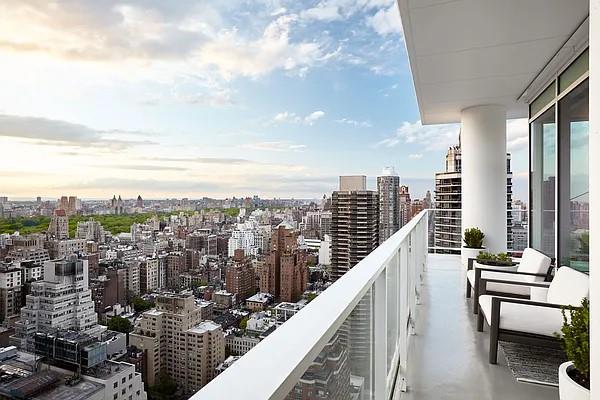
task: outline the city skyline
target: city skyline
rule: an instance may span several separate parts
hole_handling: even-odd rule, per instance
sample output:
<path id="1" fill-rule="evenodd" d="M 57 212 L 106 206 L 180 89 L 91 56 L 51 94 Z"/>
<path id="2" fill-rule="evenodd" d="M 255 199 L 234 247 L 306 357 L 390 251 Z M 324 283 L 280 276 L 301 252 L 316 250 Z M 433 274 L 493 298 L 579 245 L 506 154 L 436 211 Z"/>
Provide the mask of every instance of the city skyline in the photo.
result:
<path id="1" fill-rule="evenodd" d="M 319 198 L 333 189 L 339 175 L 356 173 L 368 175 L 370 188 L 383 167 L 391 164 L 418 197 L 434 187 L 434 173 L 441 168 L 446 148 L 458 142 L 458 125 L 420 126 L 397 9 L 394 0 L 322 0 L 303 3 L 275 0 L 229 4 L 133 2 L 127 7 L 114 2 L 100 7 L 92 2 L 57 5 L 11 1 L 1 4 L 0 55 L 4 73 L 0 77 L 0 146 L 8 150 L 0 163 L 3 194 L 13 198 L 55 197 L 67 191 L 82 198 L 101 199 L 115 192 L 129 198 L 140 194 L 145 198 L 186 197 L 236 197 L 257 194 L 263 197 Z M 523 120 L 508 121 L 508 149 L 513 153 L 516 191 L 524 194 L 527 165 L 527 123 Z"/>

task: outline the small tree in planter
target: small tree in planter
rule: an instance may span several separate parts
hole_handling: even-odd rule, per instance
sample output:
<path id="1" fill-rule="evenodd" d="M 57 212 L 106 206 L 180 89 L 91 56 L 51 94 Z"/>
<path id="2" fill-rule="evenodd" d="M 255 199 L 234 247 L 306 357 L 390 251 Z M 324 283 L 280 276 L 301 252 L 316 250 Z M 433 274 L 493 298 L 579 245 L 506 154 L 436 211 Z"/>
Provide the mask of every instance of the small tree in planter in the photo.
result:
<path id="1" fill-rule="evenodd" d="M 461 256 L 462 264 L 466 267 L 470 258 L 475 258 L 480 250 L 484 249 L 483 244 L 483 240 L 485 236 L 479 228 L 474 227 L 465 230 L 463 239 L 464 245 L 461 251 Z"/>
<path id="2" fill-rule="evenodd" d="M 561 338 L 562 346 L 567 356 L 570 361 L 561 365 L 559 369 L 559 388 L 561 400 L 567 400 L 589 399 L 590 375 L 590 357 L 589 353 L 590 349 L 589 336 L 589 302 L 587 298 L 582 301 L 581 307 L 569 307 L 562 310 L 563 318 L 562 336 Z"/>
<path id="3" fill-rule="evenodd" d="M 483 232 L 479 228 L 470 228 L 465 230 L 463 240 L 466 248 L 475 249 L 483 249 L 483 240 L 485 236 Z"/>

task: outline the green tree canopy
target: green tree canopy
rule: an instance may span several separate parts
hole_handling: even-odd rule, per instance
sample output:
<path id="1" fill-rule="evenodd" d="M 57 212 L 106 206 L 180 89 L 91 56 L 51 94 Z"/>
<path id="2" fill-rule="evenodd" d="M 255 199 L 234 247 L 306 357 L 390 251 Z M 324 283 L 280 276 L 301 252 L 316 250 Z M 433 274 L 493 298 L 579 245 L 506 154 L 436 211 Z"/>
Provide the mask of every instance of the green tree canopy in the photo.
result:
<path id="1" fill-rule="evenodd" d="M 142 298 L 138 296 L 133 298 L 132 303 L 134 310 L 139 313 L 146 311 L 152 308 L 153 307 L 153 303 Z"/>
<path id="2" fill-rule="evenodd" d="M 129 333 L 134 329 L 131 323 L 128 319 L 118 316 L 116 316 L 111 318 L 108 322 L 108 329 L 111 330 L 124 333 Z"/>

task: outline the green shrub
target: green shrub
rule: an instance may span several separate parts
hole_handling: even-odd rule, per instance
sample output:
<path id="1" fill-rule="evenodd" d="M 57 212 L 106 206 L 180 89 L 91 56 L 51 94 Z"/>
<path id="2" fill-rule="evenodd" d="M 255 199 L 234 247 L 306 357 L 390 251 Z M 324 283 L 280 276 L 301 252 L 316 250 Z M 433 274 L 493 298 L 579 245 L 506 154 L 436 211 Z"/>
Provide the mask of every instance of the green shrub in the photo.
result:
<path id="1" fill-rule="evenodd" d="M 563 319 L 562 336 L 561 338 L 562 346 L 569 360 L 571 360 L 578 373 L 578 378 L 579 384 L 589 389 L 590 375 L 590 361 L 589 322 L 589 301 L 586 297 L 582 302 L 581 307 L 566 307 L 562 309 Z"/>
<path id="2" fill-rule="evenodd" d="M 486 264 L 490 264 L 500 266 L 512 266 L 513 264 L 512 258 L 506 253 L 500 253 L 496 254 L 482 251 L 478 255 L 476 259 L 478 263 Z"/>
<path id="3" fill-rule="evenodd" d="M 465 230 L 463 240 L 465 244 L 465 247 L 470 248 L 483 248 L 483 240 L 485 236 L 483 232 L 479 229 L 474 227 L 475 228 L 470 228 Z"/>

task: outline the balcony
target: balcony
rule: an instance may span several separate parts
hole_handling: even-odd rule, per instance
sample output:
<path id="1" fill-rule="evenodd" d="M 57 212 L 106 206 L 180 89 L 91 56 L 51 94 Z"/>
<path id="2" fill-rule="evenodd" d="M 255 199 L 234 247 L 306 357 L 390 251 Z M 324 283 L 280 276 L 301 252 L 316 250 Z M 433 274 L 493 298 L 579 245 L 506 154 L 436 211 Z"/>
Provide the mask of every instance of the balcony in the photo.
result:
<path id="1" fill-rule="evenodd" d="M 488 364 L 487 334 L 476 332 L 476 322 L 464 293 L 464 275 L 459 256 L 429 255 L 427 244 L 429 212 L 423 210 L 404 227 L 348 272 L 328 289 L 195 395 L 194 400 L 234 398 L 255 399 L 474 399 L 558 399 L 557 389 L 520 383 L 513 378 L 502 356 L 496 366 Z"/>

